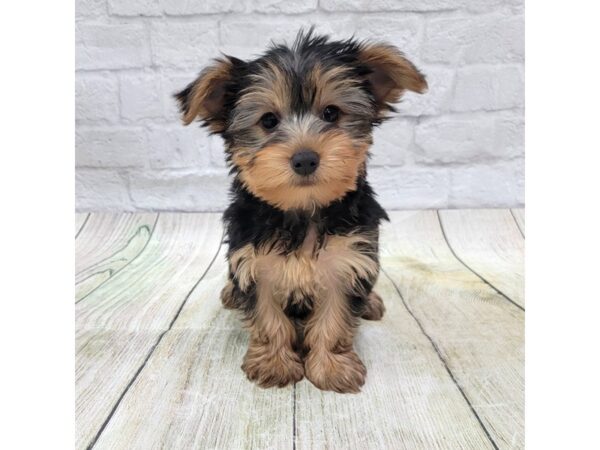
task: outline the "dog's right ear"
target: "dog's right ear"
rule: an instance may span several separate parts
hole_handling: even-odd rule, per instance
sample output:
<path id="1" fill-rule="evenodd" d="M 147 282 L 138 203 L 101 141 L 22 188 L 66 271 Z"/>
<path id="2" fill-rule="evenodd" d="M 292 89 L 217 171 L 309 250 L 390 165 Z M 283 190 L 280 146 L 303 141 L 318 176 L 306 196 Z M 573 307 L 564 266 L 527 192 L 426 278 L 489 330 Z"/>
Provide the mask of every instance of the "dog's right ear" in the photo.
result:
<path id="1" fill-rule="evenodd" d="M 235 67 L 244 62 L 235 58 L 226 56 L 220 59 L 215 60 L 214 64 L 203 70 L 195 81 L 191 83 L 182 91 L 174 95 L 178 102 L 181 110 L 183 123 L 187 126 L 198 117 L 213 133 L 219 133 L 225 130 L 227 115 L 226 109 L 228 96 L 233 80 Z"/>

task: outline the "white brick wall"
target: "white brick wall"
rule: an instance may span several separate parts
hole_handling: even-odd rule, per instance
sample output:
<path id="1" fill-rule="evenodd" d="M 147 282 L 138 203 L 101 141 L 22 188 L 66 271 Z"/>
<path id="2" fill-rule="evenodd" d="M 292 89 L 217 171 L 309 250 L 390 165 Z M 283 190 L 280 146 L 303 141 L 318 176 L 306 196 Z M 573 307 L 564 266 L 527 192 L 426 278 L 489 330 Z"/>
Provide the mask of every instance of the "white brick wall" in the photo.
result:
<path id="1" fill-rule="evenodd" d="M 315 23 L 317 30 L 342 38 L 350 36 L 388 40 L 402 49 L 428 77 L 430 91 L 424 96 L 406 95 L 398 116 L 376 131 L 369 176 L 385 208 L 492 207 L 518 206 L 523 204 L 523 146 L 524 24 L 522 0 L 195 0 L 76 0 L 76 114 L 77 210 L 221 210 L 226 206 L 228 184 L 219 137 L 209 137 L 199 126 L 182 127 L 171 94 L 185 86 L 210 59 L 221 51 L 244 59 L 262 51 L 269 40 L 292 39 L 298 29 Z"/>

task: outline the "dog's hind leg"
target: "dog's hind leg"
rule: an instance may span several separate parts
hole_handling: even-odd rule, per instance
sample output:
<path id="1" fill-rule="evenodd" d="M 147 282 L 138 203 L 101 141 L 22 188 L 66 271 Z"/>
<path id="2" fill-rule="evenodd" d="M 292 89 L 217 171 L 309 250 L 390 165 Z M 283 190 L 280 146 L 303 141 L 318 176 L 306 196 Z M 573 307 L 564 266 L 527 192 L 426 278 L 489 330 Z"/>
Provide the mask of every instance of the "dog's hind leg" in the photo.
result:
<path id="1" fill-rule="evenodd" d="M 232 281 L 228 280 L 226 285 L 222 290 L 220 296 L 221 302 L 224 308 L 229 309 L 235 309 L 237 306 L 235 302 L 234 293 L 234 285 Z"/>
<path id="2" fill-rule="evenodd" d="M 375 291 L 371 291 L 365 300 L 364 311 L 361 316 L 364 320 L 370 320 L 374 321 L 381 320 L 385 312 L 385 307 L 382 298 Z"/>

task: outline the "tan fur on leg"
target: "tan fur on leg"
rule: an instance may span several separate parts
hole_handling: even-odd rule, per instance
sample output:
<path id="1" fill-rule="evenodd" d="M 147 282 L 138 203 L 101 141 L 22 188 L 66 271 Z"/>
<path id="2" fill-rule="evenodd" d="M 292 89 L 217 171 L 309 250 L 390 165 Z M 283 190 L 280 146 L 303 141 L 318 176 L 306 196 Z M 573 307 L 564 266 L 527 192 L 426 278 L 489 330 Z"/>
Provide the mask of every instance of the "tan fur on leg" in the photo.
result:
<path id="1" fill-rule="evenodd" d="M 372 320 L 374 321 L 381 320 L 385 312 L 385 307 L 382 299 L 376 292 L 372 291 L 366 298 L 366 308 L 364 312 L 361 317 L 366 320 Z"/>
<path id="2" fill-rule="evenodd" d="M 257 303 L 253 314 L 248 323 L 251 333 L 251 342 L 243 366 L 249 378 L 264 386 L 282 385 L 301 378 L 303 373 L 299 358 L 293 350 L 297 335 L 294 325 L 283 310 L 288 299 L 299 291 L 313 299 L 314 308 L 305 328 L 304 344 L 307 351 L 304 370 L 308 378 L 319 388 L 341 392 L 358 392 L 364 382 L 366 369 L 352 348 L 352 341 L 358 321 L 350 309 L 350 296 L 357 294 L 361 279 L 376 279 L 379 268 L 375 259 L 368 253 L 376 237 L 365 234 L 353 234 L 345 236 L 326 236 L 322 247 L 315 251 L 315 230 L 311 228 L 302 247 L 292 254 L 285 256 L 279 253 L 276 246 L 267 245 L 258 249 L 248 245 L 230 255 L 231 268 L 242 291 L 248 289 L 252 284 L 256 285 Z"/>
<path id="3" fill-rule="evenodd" d="M 308 379 L 317 387 L 324 390 L 330 390 L 342 393 L 354 393 L 359 391 L 365 380 L 366 368 L 352 348 L 352 343 L 357 322 L 351 313 L 346 297 L 337 292 L 327 296 L 324 291 L 324 295 L 318 302 L 314 313 L 309 320 L 306 327 L 305 344 L 309 351 L 305 360 L 305 372 Z"/>
<path id="4" fill-rule="evenodd" d="M 261 387 L 266 388 L 275 386 L 282 387 L 299 381 L 303 378 L 304 372 L 303 366 L 299 356 L 292 349 L 285 347 L 278 348 L 269 342 L 265 342 L 255 339 L 251 339 L 249 346 L 242 365 L 242 369 L 250 380 L 255 382 Z"/>
<path id="5" fill-rule="evenodd" d="M 270 258 L 266 255 L 262 261 L 258 260 L 254 261 L 254 270 L 252 276 L 256 276 L 256 309 L 252 317 L 248 319 L 247 324 L 250 330 L 250 343 L 242 367 L 248 378 L 263 387 L 277 386 L 282 387 L 301 380 L 304 374 L 304 369 L 300 358 L 293 348 L 297 338 L 294 323 L 284 314 L 282 297 L 275 295 L 269 274 L 271 268 L 269 262 Z"/>
<path id="6" fill-rule="evenodd" d="M 352 236 L 336 236 L 330 237 L 325 248 L 320 252 L 317 262 L 317 269 L 319 291 L 315 295 L 315 309 L 306 326 L 305 346 L 309 350 L 305 360 L 305 372 L 308 379 L 320 389 L 331 390 L 342 393 L 356 393 L 365 382 L 366 368 L 352 348 L 357 321 L 350 308 L 349 296 L 355 288 L 356 275 L 367 278 L 376 277 L 378 270 L 377 263 L 356 248 L 368 241 L 368 237 L 355 235 Z"/>
<path id="7" fill-rule="evenodd" d="M 243 363 L 242 368 L 250 380 L 257 382 L 261 387 L 284 386 L 302 379 L 304 372 L 303 366 L 300 358 L 293 349 L 293 344 L 297 338 L 294 325 L 284 313 L 280 306 L 275 303 L 270 292 L 270 286 L 258 289 L 257 308 L 255 316 L 249 321 L 250 333 L 250 344 Z"/>
<path id="8" fill-rule="evenodd" d="M 223 307 L 227 309 L 234 309 L 235 307 L 233 296 L 233 292 L 234 286 L 230 279 L 222 290 L 220 296 Z"/>

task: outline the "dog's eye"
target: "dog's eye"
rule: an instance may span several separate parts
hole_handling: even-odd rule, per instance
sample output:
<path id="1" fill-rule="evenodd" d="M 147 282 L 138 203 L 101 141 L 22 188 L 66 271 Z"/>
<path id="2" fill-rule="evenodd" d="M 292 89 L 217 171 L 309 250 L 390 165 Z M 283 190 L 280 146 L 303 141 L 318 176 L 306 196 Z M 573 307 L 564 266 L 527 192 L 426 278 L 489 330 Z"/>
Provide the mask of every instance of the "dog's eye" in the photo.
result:
<path id="1" fill-rule="evenodd" d="M 328 105 L 323 111 L 322 115 L 324 120 L 331 123 L 338 121 L 340 110 L 337 106 L 332 105 Z"/>
<path id="2" fill-rule="evenodd" d="M 261 125 L 267 130 L 270 130 L 274 128 L 278 125 L 279 121 L 277 117 L 272 113 L 270 112 L 263 115 L 260 120 Z"/>

